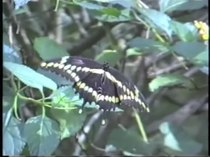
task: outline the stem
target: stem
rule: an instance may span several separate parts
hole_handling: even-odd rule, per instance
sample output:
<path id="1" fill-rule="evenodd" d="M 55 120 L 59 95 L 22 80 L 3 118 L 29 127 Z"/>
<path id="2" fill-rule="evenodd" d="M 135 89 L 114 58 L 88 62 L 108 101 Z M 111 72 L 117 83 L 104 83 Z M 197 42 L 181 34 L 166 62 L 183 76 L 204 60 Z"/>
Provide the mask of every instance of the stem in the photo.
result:
<path id="1" fill-rule="evenodd" d="M 18 106 L 17 102 L 18 98 L 18 94 L 16 94 L 14 99 L 13 106 L 15 116 L 18 120 L 22 120 L 21 119 L 18 114 L 17 112 L 18 108 L 17 104 Z"/>
<path id="2" fill-rule="evenodd" d="M 133 109 L 134 113 L 137 124 L 142 135 L 143 139 L 147 144 L 148 142 L 148 138 L 147 138 L 145 130 L 142 123 L 139 115 L 138 114 L 138 113 L 134 107 Z"/>
<path id="3" fill-rule="evenodd" d="M 59 4 L 59 0 L 56 0 L 56 5 L 54 11 L 57 11 L 58 9 Z"/>

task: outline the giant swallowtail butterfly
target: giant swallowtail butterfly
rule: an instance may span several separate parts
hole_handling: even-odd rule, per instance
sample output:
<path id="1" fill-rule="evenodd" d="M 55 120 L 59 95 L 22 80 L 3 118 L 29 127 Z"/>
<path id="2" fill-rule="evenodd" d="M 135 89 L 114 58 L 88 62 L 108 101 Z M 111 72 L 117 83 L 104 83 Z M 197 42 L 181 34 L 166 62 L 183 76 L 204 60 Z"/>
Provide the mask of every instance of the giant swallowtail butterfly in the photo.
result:
<path id="1" fill-rule="evenodd" d="M 65 56 L 60 59 L 56 59 L 41 63 L 41 68 L 59 74 L 72 82 L 73 82 L 73 87 L 76 93 L 80 93 L 79 94 L 84 100 L 83 107 L 86 102 L 95 102 L 95 104 L 99 105 L 99 108 L 105 111 L 115 110 L 116 107 L 124 109 L 133 107 L 139 110 L 145 109 L 149 113 L 149 108 L 146 104 L 142 95 L 135 85 L 131 82 L 126 79 L 122 74 L 113 68 L 108 66 L 107 64 L 101 64 L 94 61 L 86 58 Z"/>

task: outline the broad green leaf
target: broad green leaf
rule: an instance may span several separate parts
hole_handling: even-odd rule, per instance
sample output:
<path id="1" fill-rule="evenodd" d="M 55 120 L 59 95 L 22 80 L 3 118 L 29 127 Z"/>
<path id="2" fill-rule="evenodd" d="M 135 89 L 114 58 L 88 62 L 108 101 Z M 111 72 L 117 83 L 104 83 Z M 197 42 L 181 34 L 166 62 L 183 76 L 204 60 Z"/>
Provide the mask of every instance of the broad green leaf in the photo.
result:
<path id="1" fill-rule="evenodd" d="M 20 64 L 18 64 L 10 62 L 4 62 L 4 67 L 8 70 L 14 75 L 22 81 L 22 82 L 31 87 L 39 89 L 41 91 L 43 91 L 43 87 L 45 87 L 54 90 L 58 87 L 57 86 L 51 79 L 47 78 L 44 76 L 38 73 L 32 69 L 24 65 Z"/>
<path id="2" fill-rule="evenodd" d="M 197 30 L 193 24 L 189 23 L 184 24 L 174 21 L 170 24 L 172 24 L 172 27 L 174 32 L 182 41 L 189 42 L 196 41 L 196 40 L 198 37 Z"/>
<path id="3" fill-rule="evenodd" d="M 162 87 L 168 87 L 176 85 L 181 85 L 187 87 L 193 87 L 193 85 L 191 81 L 187 78 L 182 75 L 171 74 L 167 74 L 165 75 L 159 76 L 154 79 L 149 83 L 149 87 L 150 91 L 154 92 L 156 90 Z"/>
<path id="4" fill-rule="evenodd" d="M 168 36 L 171 37 L 172 33 L 171 23 L 172 19 L 167 15 L 158 11 L 151 9 L 142 9 L 141 12 L 143 15 L 145 19 L 150 25 L 154 26 L 159 30 L 164 32 L 167 33 Z"/>
<path id="5" fill-rule="evenodd" d="M 16 119 L 12 116 L 11 111 L 12 110 L 7 111 L 10 112 L 9 114 L 5 113 L 3 113 L 4 124 L 3 129 L 3 155 L 8 156 L 20 155 L 25 145 L 25 140 L 22 135 L 22 124 Z"/>
<path id="6" fill-rule="evenodd" d="M 34 42 L 34 48 L 39 54 L 43 60 L 48 60 L 58 58 L 65 56 L 68 56 L 69 55 L 65 49 L 53 40 L 52 40 L 47 37 L 38 37 L 40 38 L 36 38 Z"/>
<path id="7" fill-rule="evenodd" d="M 208 64 L 208 51 L 207 47 L 204 43 L 196 42 L 177 42 L 173 47 L 172 45 L 172 49 L 178 54 L 182 56 L 186 59 L 187 59 L 192 62 L 194 62 L 196 61 L 204 64 L 205 66 L 207 62 Z"/>
<path id="8" fill-rule="evenodd" d="M 108 63 L 110 64 L 108 65 L 115 66 L 118 61 L 122 58 L 122 55 L 114 50 L 106 50 L 104 51 L 100 54 L 97 56 L 96 56 L 95 60 L 98 62 L 103 63 L 101 64 Z"/>
<path id="9" fill-rule="evenodd" d="M 169 12 L 167 13 L 174 11 L 183 11 L 190 10 L 199 9 L 203 7 L 208 5 L 208 0 L 160 0 L 159 2 L 160 10 L 163 12 Z"/>
<path id="10" fill-rule="evenodd" d="M 83 111 L 80 115 L 79 112 L 80 111 L 76 110 L 69 111 L 57 110 L 54 109 L 50 111 L 52 112 L 54 118 L 60 123 L 61 137 L 61 139 L 67 138 L 68 137 L 73 136 L 81 129 L 84 124 L 85 118 L 86 120 L 87 112 Z"/>
<path id="11" fill-rule="evenodd" d="M 202 148 L 202 145 L 190 137 L 184 130 L 180 129 L 179 129 L 175 126 L 167 122 L 165 122 L 161 124 L 159 128 L 162 133 L 164 136 L 164 144 L 165 146 L 170 148 L 171 149 L 179 152 L 178 155 L 198 155 L 200 152 Z"/>
<path id="12" fill-rule="evenodd" d="M 27 143 L 31 156 L 50 156 L 54 152 L 57 147 L 59 143 L 60 139 L 59 127 L 57 123 L 48 117 L 36 116 L 37 117 L 33 117 L 27 120 L 24 127 L 24 135 L 26 139 Z"/>

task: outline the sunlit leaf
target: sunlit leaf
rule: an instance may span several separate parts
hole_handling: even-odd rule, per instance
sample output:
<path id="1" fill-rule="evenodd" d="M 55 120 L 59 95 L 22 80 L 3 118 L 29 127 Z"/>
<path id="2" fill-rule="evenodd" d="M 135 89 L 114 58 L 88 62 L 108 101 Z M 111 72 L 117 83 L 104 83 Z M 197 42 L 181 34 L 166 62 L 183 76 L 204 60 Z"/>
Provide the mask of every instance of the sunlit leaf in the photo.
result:
<path id="1" fill-rule="evenodd" d="M 170 74 L 164 74 L 166 75 L 159 76 L 152 80 L 149 84 L 150 91 L 152 91 L 152 92 L 162 87 L 168 87 L 176 85 L 181 85 L 186 86 L 190 88 L 191 87 L 193 87 L 193 85 L 190 79 L 187 78 L 182 75 Z"/>
<path id="2" fill-rule="evenodd" d="M 10 62 L 4 62 L 4 67 L 7 69 L 18 78 L 24 83 L 29 86 L 35 88 L 40 89 L 38 90 L 43 91 L 43 87 L 45 87 L 54 90 L 57 88 L 57 85 L 50 79 L 38 73 L 32 69 L 24 65 L 20 64 L 18 64 Z"/>

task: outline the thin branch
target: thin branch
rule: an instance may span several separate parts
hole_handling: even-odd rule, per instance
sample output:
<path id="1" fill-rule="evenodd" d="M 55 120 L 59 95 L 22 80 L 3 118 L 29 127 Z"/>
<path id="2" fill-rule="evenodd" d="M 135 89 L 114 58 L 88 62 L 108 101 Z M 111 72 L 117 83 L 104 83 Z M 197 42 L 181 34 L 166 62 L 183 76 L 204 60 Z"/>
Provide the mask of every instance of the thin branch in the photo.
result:
<path id="1" fill-rule="evenodd" d="M 178 70 L 183 69 L 183 63 L 179 63 L 181 62 L 171 65 L 170 66 L 163 69 L 161 69 L 153 73 L 149 73 L 148 76 L 149 78 L 153 78 L 166 73 L 171 73 Z M 188 66 L 190 65 L 189 63 Z"/>
<path id="2" fill-rule="evenodd" d="M 82 146 L 83 148 L 85 144 L 85 143 L 87 140 L 87 135 L 90 131 L 92 127 L 103 113 L 103 111 L 98 111 L 100 112 L 95 113 L 89 120 L 85 126 L 83 127 L 82 132 L 78 135 L 77 136 L 77 140 L 78 142 L 76 146 L 75 147 L 73 154 L 73 156 L 77 156 L 80 155 L 83 150 Z"/>
<path id="3" fill-rule="evenodd" d="M 156 132 L 155 131 L 159 129 L 158 128 L 160 124 L 166 121 L 171 123 L 173 124 L 180 125 L 188 118 L 200 108 L 208 101 L 208 95 L 204 95 L 200 100 L 195 99 L 191 101 L 186 104 L 181 108 L 177 111 L 172 114 L 165 116 L 163 119 L 159 120 L 156 121 L 149 125 L 147 129 L 148 133 Z"/>

